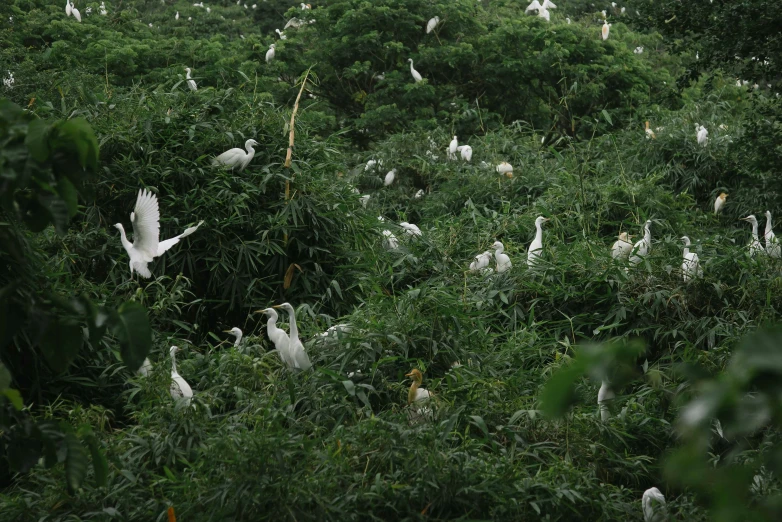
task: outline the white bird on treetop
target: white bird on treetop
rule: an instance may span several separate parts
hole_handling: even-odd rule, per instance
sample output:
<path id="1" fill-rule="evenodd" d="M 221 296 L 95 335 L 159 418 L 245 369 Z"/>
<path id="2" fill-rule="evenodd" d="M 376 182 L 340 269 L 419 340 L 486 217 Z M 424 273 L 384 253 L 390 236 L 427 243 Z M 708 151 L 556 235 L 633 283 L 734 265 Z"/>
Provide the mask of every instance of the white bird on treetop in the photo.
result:
<path id="1" fill-rule="evenodd" d="M 414 199 L 419 199 L 423 197 L 424 195 L 424 191 L 423 189 L 419 189 L 414 196 Z"/>
<path id="2" fill-rule="evenodd" d="M 766 251 L 769 256 L 779 258 L 782 253 L 782 248 L 773 231 L 772 224 L 772 216 L 770 211 L 765 211 L 766 221 L 765 234 L 764 234 L 766 246 Z"/>
<path id="3" fill-rule="evenodd" d="M 66 16 L 71 16 L 72 14 L 72 6 L 70 2 L 70 0 L 66 0 L 66 6 L 65 10 L 66 12 Z"/>
<path id="4" fill-rule="evenodd" d="M 79 22 L 81 22 L 81 16 L 79 11 L 72 2 L 71 4 L 72 9 L 72 13 L 74 17 Z"/>
<path id="5" fill-rule="evenodd" d="M 294 308 L 287 302 L 280 305 L 273 306 L 273 308 L 278 308 L 286 310 L 289 315 L 290 339 L 289 349 L 290 355 L 293 360 L 295 369 L 308 370 L 313 367 L 306 353 L 303 345 L 299 338 Z"/>
<path id="6" fill-rule="evenodd" d="M 176 346 L 172 346 L 170 349 L 170 354 L 172 362 L 170 393 L 171 397 L 176 401 L 183 401 L 187 407 L 189 405 L 193 396 L 193 392 L 189 384 L 178 374 L 176 364 L 176 354 L 180 349 Z"/>
<path id="7" fill-rule="evenodd" d="M 283 40 L 287 39 L 283 32 L 282 32 L 278 29 L 275 30 L 275 31 L 278 35 L 281 40 Z"/>
<path id="8" fill-rule="evenodd" d="M 698 144 L 704 147 L 708 144 L 708 133 L 707 129 L 703 126 L 696 123 L 697 139 Z"/>
<path id="9" fill-rule="evenodd" d="M 389 186 L 394 182 L 396 173 L 396 169 L 393 169 L 387 173 L 384 178 L 384 186 Z"/>
<path id="10" fill-rule="evenodd" d="M 241 342 L 243 335 L 243 333 L 241 329 L 237 327 L 233 327 L 233 328 L 229 330 L 225 330 L 224 333 L 228 333 L 234 336 L 235 338 L 234 347 L 238 346 Z"/>
<path id="11" fill-rule="evenodd" d="M 691 244 L 690 240 L 687 235 L 681 238 L 684 242 L 683 259 L 682 268 L 683 278 L 684 282 L 688 282 L 692 279 L 702 277 L 703 273 L 699 263 L 699 256 L 694 252 L 690 252 L 689 248 Z"/>
<path id="12" fill-rule="evenodd" d="M 544 1 L 541 5 L 542 8 L 547 9 L 556 9 L 557 7 L 554 3 L 549 0 L 544 0 Z"/>
<path id="13" fill-rule="evenodd" d="M 472 148 L 468 145 L 463 145 L 456 148 L 460 152 L 461 158 L 468 162 L 470 162 L 472 157 Z"/>
<path id="14" fill-rule="evenodd" d="M 254 313 L 262 313 L 268 315 L 267 326 L 267 335 L 274 345 L 277 352 L 281 359 L 289 368 L 293 368 L 295 364 L 290 352 L 290 338 L 286 332 L 275 325 L 278 318 L 278 313 L 272 308 L 263 309 L 255 311 Z"/>
<path id="15" fill-rule="evenodd" d="M 267 63 L 271 62 L 274 59 L 275 55 L 275 44 L 271 44 L 266 54 L 265 58 Z"/>
<path id="16" fill-rule="evenodd" d="M 405 230 L 408 235 L 421 237 L 422 234 L 418 226 L 407 222 L 400 222 L 399 225 Z"/>
<path id="17" fill-rule="evenodd" d="M 508 255 L 504 253 L 504 245 L 500 241 L 496 241 L 492 246 L 495 251 L 494 255 L 496 264 L 496 272 L 501 273 L 511 269 L 512 263 Z"/>
<path id="18" fill-rule="evenodd" d="M 435 16 L 428 21 L 426 28 L 426 34 L 428 34 L 432 32 L 436 27 L 440 21 L 439 17 Z"/>
<path id="19" fill-rule="evenodd" d="M 175 15 L 175 20 L 178 20 L 179 18 L 179 12 L 177 11 Z"/>
<path id="20" fill-rule="evenodd" d="M 458 143 L 457 136 L 453 136 L 453 138 L 450 142 L 447 151 L 448 159 L 456 159 L 456 153 L 458 149 Z"/>
<path id="21" fill-rule="evenodd" d="M 649 139 L 656 139 L 656 136 L 653 130 L 650 128 L 649 121 L 645 121 L 645 130 L 646 138 Z"/>
<path id="22" fill-rule="evenodd" d="M 233 148 L 221 154 L 214 159 L 212 163 L 215 166 L 223 164 L 232 168 L 239 167 L 239 171 L 242 171 L 250 162 L 254 156 L 255 152 L 253 146 L 260 145 L 253 139 L 248 139 L 245 143 L 245 148 L 247 152 L 239 148 Z"/>
<path id="23" fill-rule="evenodd" d="M 366 208 L 367 204 L 369 201 L 371 196 L 368 194 L 364 195 L 362 195 L 359 199 L 363 207 Z"/>
<path id="24" fill-rule="evenodd" d="M 191 70 L 190 68 L 186 68 L 185 67 L 187 84 L 191 91 L 195 91 L 197 90 L 197 86 L 195 81 L 191 78 Z"/>
<path id="25" fill-rule="evenodd" d="M 719 213 L 722 209 L 726 201 L 728 194 L 724 193 L 722 193 L 715 199 L 714 206 L 714 213 L 715 215 Z"/>
<path id="26" fill-rule="evenodd" d="M 601 420 L 606 422 L 610 417 L 610 411 L 608 407 L 605 403 L 614 399 L 616 397 L 607 380 L 603 380 L 600 388 L 598 392 L 598 400 L 597 398 Z"/>
<path id="27" fill-rule="evenodd" d="M 643 494 L 642 499 L 642 509 L 645 522 L 663 522 L 668 520 L 666 503 L 664 495 L 655 487 L 647 489 Z"/>
<path id="28" fill-rule="evenodd" d="M 602 38 L 603 40 L 607 40 L 609 36 L 610 30 L 610 24 L 607 23 L 607 20 L 604 20 L 604 24 L 603 24 L 601 32 Z"/>
<path id="29" fill-rule="evenodd" d="M 535 219 L 536 234 L 528 250 L 528 256 L 527 260 L 529 268 L 533 266 L 541 259 L 543 245 L 542 242 L 543 236 L 542 225 L 550 219 L 540 216 Z"/>
<path id="30" fill-rule="evenodd" d="M 389 250 L 393 250 L 398 248 L 398 241 L 395 235 L 391 231 L 386 229 L 381 232 L 384 237 L 383 245 Z"/>
<path id="31" fill-rule="evenodd" d="M 613 245 L 611 249 L 611 255 L 613 259 L 623 259 L 627 258 L 632 250 L 633 246 L 631 242 L 632 236 L 629 236 L 627 232 L 621 232 L 618 237 L 618 239 Z"/>
<path id="32" fill-rule="evenodd" d="M 550 13 L 546 7 L 542 5 L 538 12 L 538 17 L 544 18 L 546 21 L 550 21 Z"/>
<path id="33" fill-rule="evenodd" d="M 632 265 L 636 265 L 641 262 L 643 258 L 647 256 L 651 247 L 651 236 L 650 227 L 652 223 L 651 220 L 647 220 L 644 229 L 644 236 L 634 246 L 629 260 Z"/>
<path id="34" fill-rule="evenodd" d="M 371 159 L 367 161 L 367 162 L 364 170 L 367 171 L 376 166 L 380 167 L 381 165 L 382 167 L 382 160 L 377 160 Z"/>
<path id="35" fill-rule="evenodd" d="M 764 252 L 764 249 L 758 237 L 758 221 L 754 215 L 752 215 L 739 219 L 746 221 L 750 223 L 752 227 L 752 239 L 748 245 L 749 249 L 749 253 L 750 257 L 754 257 L 758 253 Z"/>
<path id="36" fill-rule="evenodd" d="M 475 256 L 474 261 L 472 261 L 469 267 L 471 272 L 476 272 L 483 271 L 488 268 L 491 270 L 489 267 L 490 260 L 492 255 L 490 251 L 484 251 L 484 252 Z"/>
<path id="37" fill-rule="evenodd" d="M 141 277 L 148 278 L 152 275 L 147 265 L 156 257 L 160 256 L 182 239 L 196 231 L 203 221 L 199 222 L 195 227 L 188 228 L 181 234 L 165 241 L 159 241 L 159 209 L 157 197 L 145 189 L 140 189 L 138 195 L 134 210 L 130 217 L 134 233 L 134 242 L 132 243 L 127 239 L 123 225 L 119 222 L 113 226 L 121 231 L 121 242 L 130 258 L 129 264 L 132 277 L 134 271 L 138 272 Z"/>
<path id="38" fill-rule="evenodd" d="M 408 60 L 410 64 L 410 67 L 411 73 L 416 83 L 421 82 L 423 78 L 422 77 L 420 73 L 414 68 L 413 60 L 410 57 Z"/>
<path id="39" fill-rule="evenodd" d="M 496 171 L 501 174 L 504 174 L 506 177 L 511 178 L 513 177 L 513 166 L 506 162 L 502 162 L 496 167 Z"/>
<path id="40" fill-rule="evenodd" d="M 531 11 L 540 10 L 542 6 L 541 5 L 538 0 L 532 0 L 532 1 L 527 7 L 524 12 L 527 13 Z"/>

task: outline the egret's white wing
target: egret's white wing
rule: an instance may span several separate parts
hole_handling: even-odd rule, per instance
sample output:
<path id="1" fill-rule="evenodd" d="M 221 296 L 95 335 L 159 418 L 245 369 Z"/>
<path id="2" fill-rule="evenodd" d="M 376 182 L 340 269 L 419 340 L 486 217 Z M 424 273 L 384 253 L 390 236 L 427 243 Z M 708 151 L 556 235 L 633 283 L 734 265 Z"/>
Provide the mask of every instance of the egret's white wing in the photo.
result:
<path id="1" fill-rule="evenodd" d="M 213 162 L 213 164 L 222 164 L 230 166 L 235 166 L 239 165 L 244 158 L 246 153 L 243 149 L 237 148 L 233 148 L 217 156 Z"/>
<path id="2" fill-rule="evenodd" d="M 134 238 L 133 249 L 140 253 L 143 261 L 150 262 L 157 254 L 159 239 L 159 208 L 157 199 L 155 195 L 145 189 L 140 189 L 134 211 L 131 217 L 134 234 Z"/>
<path id="3" fill-rule="evenodd" d="M 173 246 L 178 243 L 180 239 L 188 236 L 197 230 L 204 221 L 200 221 L 196 226 L 187 228 L 183 233 L 179 235 L 161 242 L 159 242 L 156 256 L 160 256 Z"/>
<path id="4" fill-rule="evenodd" d="M 538 10 L 542 7 L 538 0 L 533 0 L 527 7 L 525 10 L 525 13 L 534 10 Z"/>

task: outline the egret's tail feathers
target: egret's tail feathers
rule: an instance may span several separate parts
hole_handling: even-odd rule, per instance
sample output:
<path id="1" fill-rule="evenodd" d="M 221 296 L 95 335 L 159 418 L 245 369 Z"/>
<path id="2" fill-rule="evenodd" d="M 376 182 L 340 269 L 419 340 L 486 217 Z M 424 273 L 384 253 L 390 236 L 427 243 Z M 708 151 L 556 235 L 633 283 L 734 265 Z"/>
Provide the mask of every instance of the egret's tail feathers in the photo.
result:
<path id="1" fill-rule="evenodd" d="M 146 278 L 151 278 L 152 275 L 147 265 L 147 262 L 134 262 L 133 267 L 134 271 L 138 273 L 141 277 Z"/>

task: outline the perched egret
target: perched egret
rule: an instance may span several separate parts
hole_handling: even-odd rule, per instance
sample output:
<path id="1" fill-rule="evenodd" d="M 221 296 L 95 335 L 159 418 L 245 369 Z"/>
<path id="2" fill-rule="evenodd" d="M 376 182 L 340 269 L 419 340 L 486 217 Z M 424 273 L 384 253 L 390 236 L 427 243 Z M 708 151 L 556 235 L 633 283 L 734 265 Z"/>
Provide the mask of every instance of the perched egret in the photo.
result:
<path id="1" fill-rule="evenodd" d="M 152 370 L 153 369 L 152 364 L 149 358 L 145 358 L 142 364 L 139 368 L 136 373 L 141 376 L 148 377 Z"/>
<path id="2" fill-rule="evenodd" d="M 177 11 L 175 15 L 175 20 L 178 20 L 179 18 L 179 12 Z"/>
<path id="3" fill-rule="evenodd" d="M 295 17 L 294 17 L 287 22 L 283 29 L 284 30 L 289 29 L 287 28 L 292 27 L 296 28 L 300 27 L 303 23 L 302 21 Z"/>
<path id="4" fill-rule="evenodd" d="M 440 20 L 439 17 L 435 16 L 428 21 L 426 28 L 426 34 L 428 34 L 432 32 L 436 27 L 439 23 Z"/>
<path id="5" fill-rule="evenodd" d="M 66 16 L 71 16 L 72 14 L 72 6 L 70 2 L 70 0 L 66 0 L 66 9 L 65 7 Z"/>
<path id="6" fill-rule="evenodd" d="M 196 231 L 203 221 L 199 222 L 195 227 L 187 228 L 182 234 L 164 241 L 159 241 L 159 207 L 156 195 L 142 188 L 138 194 L 134 210 L 130 217 L 134 233 L 134 242 L 132 243 L 127 239 L 123 225 L 119 222 L 113 226 L 120 230 L 122 244 L 130 258 L 129 264 L 132 277 L 134 271 L 138 272 L 141 277 L 148 278 L 152 275 L 147 265 L 156 257 L 160 256 L 182 239 Z"/>
<path id="7" fill-rule="evenodd" d="M 608 407 L 605 403 L 614 399 L 615 398 L 615 394 L 607 381 L 603 380 L 600 388 L 598 392 L 598 403 L 601 420 L 606 422 L 610 417 L 610 412 Z"/>
<path id="8" fill-rule="evenodd" d="M 265 56 L 266 62 L 268 63 L 272 61 L 274 59 L 275 55 L 275 44 L 271 44 Z"/>
<path id="9" fill-rule="evenodd" d="M 472 261 L 469 267 L 471 272 L 481 272 L 487 269 L 491 270 L 489 267 L 490 260 L 492 256 L 491 251 L 484 251 L 484 252 L 475 256 L 474 261 Z"/>
<path id="10" fill-rule="evenodd" d="M 758 221 L 754 215 L 752 215 L 739 219 L 746 221 L 750 223 L 752 227 L 752 239 L 748 246 L 749 252 L 750 257 L 754 257 L 756 254 L 764 252 L 764 249 L 758 237 Z"/>
<path id="11" fill-rule="evenodd" d="M 387 173 L 384 178 L 384 186 L 389 186 L 394 182 L 396 173 L 396 169 L 393 169 Z"/>
<path id="12" fill-rule="evenodd" d="M 193 392 L 189 384 L 178 374 L 176 364 L 176 354 L 180 349 L 176 346 L 172 346 L 170 349 L 170 353 L 172 364 L 171 377 L 170 394 L 173 399 L 178 402 L 181 400 L 189 407 L 193 393 Z"/>
<path id="13" fill-rule="evenodd" d="M 375 167 L 375 166 L 379 167 L 382 166 L 382 160 L 377 160 L 371 159 L 367 161 L 367 162 L 364 170 L 367 171 Z"/>
<path id="14" fill-rule="evenodd" d="M 243 333 L 241 329 L 237 327 L 233 327 L 232 329 L 224 331 L 224 333 L 228 333 L 234 336 L 235 338 L 234 346 L 237 347 L 240 345 L 243 335 Z"/>
<path id="15" fill-rule="evenodd" d="M 190 68 L 186 68 L 185 67 L 187 84 L 191 91 L 195 91 L 197 90 L 197 86 L 195 81 L 191 79 L 191 70 Z"/>
<path id="16" fill-rule="evenodd" d="M 458 143 L 457 136 L 453 136 L 453 138 L 449 144 L 448 151 L 448 158 L 451 159 L 456 159 L 456 153 L 458 149 Z"/>
<path id="17" fill-rule="evenodd" d="M 352 326 L 347 323 L 340 323 L 342 324 L 333 325 L 324 332 L 318 335 L 322 338 L 327 338 L 333 336 L 339 336 L 340 332 L 347 334 L 352 330 Z"/>
<path id="18" fill-rule="evenodd" d="M 423 189 L 419 189 L 414 196 L 414 199 L 419 199 L 423 197 L 424 195 L 424 191 Z"/>
<path id="19" fill-rule="evenodd" d="M 278 29 L 275 30 L 275 31 L 278 35 L 281 40 L 283 40 L 287 39 L 283 32 Z"/>
<path id="20" fill-rule="evenodd" d="M 491 246 L 495 251 L 494 255 L 496 264 L 496 272 L 501 273 L 507 271 L 511 269 L 512 265 L 511 261 L 508 255 L 504 253 L 504 247 L 503 243 L 497 241 Z"/>
<path id="21" fill-rule="evenodd" d="M 613 245 L 611 249 L 611 255 L 613 259 L 626 259 L 630 254 L 632 250 L 633 246 L 631 242 L 632 236 L 629 236 L 627 232 L 621 232 L 618 237 L 618 239 Z"/>
<path id="22" fill-rule="evenodd" d="M 782 253 L 782 248 L 773 231 L 772 224 L 772 216 L 770 211 L 765 211 L 766 219 L 766 224 L 764 238 L 765 236 L 766 250 L 769 256 L 779 258 Z"/>
<path id="23" fill-rule="evenodd" d="M 416 83 L 422 81 L 422 77 L 420 73 L 414 68 L 413 60 L 412 59 L 408 59 L 410 66 L 411 73 Z"/>
<path id="24" fill-rule="evenodd" d="M 422 401 L 426 401 L 433 397 L 433 394 L 427 390 L 421 387 L 423 379 L 422 373 L 417 369 L 413 369 L 407 374 L 404 375 L 407 377 L 411 377 L 412 383 L 408 395 L 408 405 L 412 405 L 414 403 Z"/>
<path id="25" fill-rule="evenodd" d="M 72 2 L 71 4 L 72 14 L 77 21 L 80 22 L 81 22 L 81 16 L 79 11 Z"/>
<path id="26" fill-rule="evenodd" d="M 726 193 L 722 193 L 715 199 L 714 206 L 714 213 L 715 215 L 719 213 L 722 209 L 726 201 L 726 199 L 728 195 Z"/>
<path id="27" fill-rule="evenodd" d="M 540 259 L 542 254 L 543 242 L 542 243 L 543 236 L 542 225 L 550 219 L 540 216 L 535 219 L 536 234 L 534 239 L 530 245 L 527 258 L 528 266 L 531 267 L 537 263 Z"/>
<path id="28" fill-rule="evenodd" d="M 400 222 L 399 224 L 405 231 L 409 235 L 416 237 L 416 236 L 421 238 L 422 234 L 418 226 L 411 224 L 407 222 Z"/>
<path id="29" fill-rule="evenodd" d="M 503 162 L 496 166 L 496 171 L 501 174 L 504 174 L 506 177 L 511 178 L 513 177 L 513 166 L 506 162 Z"/>
<path id="30" fill-rule="evenodd" d="M 541 5 L 542 8 L 547 9 L 556 9 L 557 7 L 554 3 L 549 0 L 544 0 L 544 1 Z"/>
<path id="31" fill-rule="evenodd" d="M 538 0 L 532 0 L 532 1 L 527 7 L 525 10 L 525 13 L 529 13 L 531 11 L 536 11 L 540 10 L 542 6 L 541 5 Z"/>
<path id="32" fill-rule="evenodd" d="M 642 509 L 645 522 L 663 522 L 668 520 L 666 503 L 664 495 L 655 487 L 647 489 L 643 494 L 642 499 Z"/>
<path id="33" fill-rule="evenodd" d="M 366 208 L 367 204 L 369 201 L 371 196 L 368 194 L 366 195 L 362 195 L 359 199 L 359 200 L 364 208 Z"/>
<path id="34" fill-rule="evenodd" d="M 386 249 L 391 250 L 398 248 L 398 241 L 395 235 L 391 231 L 386 229 L 381 232 L 384 237 L 383 243 Z"/>
<path id="35" fill-rule="evenodd" d="M 572 23 L 570 18 L 568 17 L 567 16 L 566 21 L 567 24 L 571 24 Z"/>
<path id="36" fill-rule="evenodd" d="M 694 252 L 690 252 L 690 248 L 691 243 L 689 237 L 684 236 L 680 239 L 684 242 L 682 270 L 684 282 L 688 282 L 694 278 L 702 277 L 702 269 L 699 263 L 699 256 Z"/>
<path id="37" fill-rule="evenodd" d="M 637 265 L 647 256 L 651 248 L 651 234 L 650 227 L 652 223 L 651 220 L 647 220 L 644 229 L 644 235 L 642 239 L 635 243 L 631 254 L 629 260 L 632 265 Z"/>
<path id="38" fill-rule="evenodd" d="M 457 149 L 460 153 L 462 159 L 468 162 L 470 162 L 472 157 L 472 150 L 471 146 L 467 145 L 462 145 L 464 146 L 459 146 Z"/>
<path id="39" fill-rule="evenodd" d="M 603 24 L 601 32 L 602 38 L 603 40 L 607 40 L 609 36 L 610 30 L 610 24 L 607 23 L 607 20 L 604 20 L 604 24 Z"/>
<path id="40" fill-rule="evenodd" d="M 644 50 L 643 46 L 639 46 L 635 48 L 633 52 L 635 53 L 633 54 L 642 54 Z"/>
<path id="41" fill-rule="evenodd" d="M 538 17 L 544 18 L 546 21 L 550 21 L 550 13 L 546 7 L 542 6 L 541 7 L 538 12 Z"/>
<path id="42" fill-rule="evenodd" d="M 277 352 L 283 362 L 290 368 L 294 367 L 294 362 L 289 351 L 290 343 L 290 338 L 286 332 L 275 325 L 278 318 L 278 313 L 272 308 L 261 309 L 253 313 L 262 313 L 268 315 L 267 326 L 267 335 L 274 345 Z"/>
<path id="43" fill-rule="evenodd" d="M 645 121 L 645 130 L 646 138 L 649 139 L 656 139 L 656 136 L 653 130 L 650 128 L 649 121 Z"/>
<path id="44" fill-rule="evenodd" d="M 221 154 L 214 159 L 212 164 L 216 166 L 221 165 L 229 166 L 232 169 L 239 166 L 239 171 L 242 171 L 250 162 L 254 156 L 255 152 L 253 146 L 260 145 L 253 139 L 248 139 L 245 143 L 245 148 L 247 152 L 239 148 L 233 148 Z"/>
<path id="45" fill-rule="evenodd" d="M 704 147 L 708 144 L 708 131 L 704 126 L 696 124 L 697 138 L 697 143 Z"/>
<path id="46" fill-rule="evenodd" d="M 312 366 L 310 361 L 299 338 L 294 308 L 287 302 L 280 305 L 276 305 L 272 308 L 279 308 L 287 311 L 289 315 L 290 338 L 289 349 L 290 355 L 294 363 L 294 368 L 302 370 L 309 370 Z"/>

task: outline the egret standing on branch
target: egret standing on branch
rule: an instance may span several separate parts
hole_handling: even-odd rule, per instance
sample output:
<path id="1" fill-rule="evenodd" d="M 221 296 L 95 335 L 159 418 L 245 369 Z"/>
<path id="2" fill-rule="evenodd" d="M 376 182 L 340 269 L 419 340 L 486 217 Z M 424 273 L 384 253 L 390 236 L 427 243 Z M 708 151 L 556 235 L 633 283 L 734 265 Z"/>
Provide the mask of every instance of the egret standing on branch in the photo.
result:
<path id="1" fill-rule="evenodd" d="M 699 258 L 697 254 L 693 252 L 690 252 L 689 248 L 691 244 L 690 240 L 686 235 L 681 238 L 684 242 L 683 257 L 682 270 L 684 283 L 689 282 L 691 279 L 702 276 L 702 270 L 699 263 Z"/>
<path id="2" fill-rule="evenodd" d="M 664 495 L 655 486 L 646 490 L 642 497 L 642 509 L 645 522 L 663 522 L 668 520 L 666 503 Z"/>
<path id="3" fill-rule="evenodd" d="M 267 63 L 271 62 L 274 59 L 275 55 L 275 44 L 271 44 L 268 51 L 267 52 L 265 58 Z"/>
<path id="4" fill-rule="evenodd" d="M 426 28 L 426 34 L 428 34 L 432 32 L 436 27 L 440 21 L 439 17 L 435 16 L 428 21 Z"/>
<path id="5" fill-rule="evenodd" d="M 290 334 L 290 338 L 289 351 L 294 363 L 294 368 L 306 371 L 313 367 L 306 353 L 303 345 L 299 338 L 294 308 L 287 302 L 280 305 L 276 305 L 272 308 L 278 308 L 286 310 L 289 314 Z"/>
<path id="6" fill-rule="evenodd" d="M 484 251 L 483 253 L 475 256 L 474 261 L 472 261 L 469 267 L 471 272 L 481 272 L 486 270 L 490 271 L 489 265 L 491 257 L 491 251 Z"/>
<path id="7" fill-rule="evenodd" d="M 423 78 L 422 77 L 420 73 L 414 68 L 413 60 L 412 59 L 408 59 L 410 66 L 411 73 L 416 83 L 421 82 Z"/>
<path id="8" fill-rule="evenodd" d="M 192 79 L 191 78 L 191 70 L 190 68 L 186 68 L 185 67 L 187 84 L 191 91 L 197 91 L 197 86 L 196 82 Z"/>
<path id="9" fill-rule="evenodd" d="M 468 145 L 465 145 L 457 147 L 457 149 L 460 153 L 462 159 L 468 162 L 470 162 L 472 157 L 472 148 Z"/>
<path id="10" fill-rule="evenodd" d="M 239 148 L 233 148 L 221 154 L 214 159 L 212 163 L 216 166 L 221 164 L 231 167 L 231 169 L 238 167 L 241 172 L 250 162 L 254 156 L 255 152 L 253 146 L 260 145 L 253 139 L 248 139 L 245 143 L 246 152 Z"/>
<path id="11" fill-rule="evenodd" d="M 396 169 L 393 169 L 387 173 L 384 178 L 384 186 L 389 186 L 394 182 L 396 173 Z"/>
<path id="12" fill-rule="evenodd" d="M 770 211 L 765 211 L 766 219 L 766 224 L 764 238 L 765 236 L 766 250 L 769 256 L 778 258 L 781 256 L 782 252 L 781 246 L 779 242 L 776 238 L 772 226 L 772 216 Z"/>
<path id="13" fill-rule="evenodd" d="M 170 354 L 172 362 L 170 394 L 172 398 L 176 401 L 182 400 L 186 406 L 189 406 L 193 395 L 193 392 L 189 384 L 178 374 L 176 364 L 176 354 L 180 349 L 176 346 L 172 346 L 170 349 Z"/>
<path id="14" fill-rule="evenodd" d="M 456 153 L 458 149 L 458 141 L 457 136 L 453 136 L 453 138 L 449 144 L 448 151 L 448 159 L 456 159 Z"/>
<path id="15" fill-rule="evenodd" d="M 159 208 L 157 198 L 154 194 L 144 189 L 139 190 L 135 207 L 130 217 L 134 233 L 134 242 L 132 243 L 127 239 L 123 225 L 119 222 L 113 226 L 121 231 L 121 242 L 130 258 L 129 264 L 132 277 L 134 271 L 138 272 L 141 277 L 148 278 L 152 275 L 147 266 L 155 257 L 159 257 L 183 238 L 195 232 L 204 221 L 199 222 L 195 227 L 188 228 L 181 234 L 165 241 L 159 241 Z"/>
<path id="16" fill-rule="evenodd" d="M 633 246 L 631 242 L 632 236 L 629 236 L 627 232 L 621 232 L 618 237 L 618 239 L 613 245 L 611 249 L 611 255 L 613 259 L 626 259 L 629 255 L 632 250 Z"/>
<path id="17" fill-rule="evenodd" d="M 696 123 L 697 143 L 703 147 L 707 146 L 708 142 L 708 133 L 707 129 L 703 126 Z"/>
<path id="18" fill-rule="evenodd" d="M 535 221 L 536 233 L 535 237 L 528 250 L 528 266 L 531 267 L 536 264 L 540 260 L 543 246 L 542 241 L 543 235 L 542 228 L 542 224 L 550 220 L 542 216 L 538 216 Z"/>
<path id="19" fill-rule="evenodd" d="M 72 6 L 70 2 L 70 0 L 66 0 L 66 6 L 65 10 L 66 14 L 66 17 L 72 15 Z"/>
<path id="20" fill-rule="evenodd" d="M 764 252 L 764 249 L 758 237 L 758 221 L 754 215 L 752 215 L 739 219 L 746 221 L 750 223 L 752 227 L 752 239 L 748 245 L 750 257 L 754 257 L 756 254 Z"/>
<path id="21" fill-rule="evenodd" d="M 600 388 L 598 392 L 598 403 L 601 420 L 606 422 L 610 417 L 610 411 L 608 407 L 605 403 L 614 399 L 615 395 L 614 391 L 612 390 L 607 380 L 603 380 Z"/>
<path id="22" fill-rule="evenodd" d="M 726 199 L 728 195 L 726 193 L 722 193 L 715 199 L 714 208 L 714 213 L 715 215 L 719 213 L 722 209 L 726 201 Z"/>
<path id="23" fill-rule="evenodd" d="M 508 255 L 504 253 L 504 246 L 502 242 L 497 241 L 491 246 L 495 251 L 494 255 L 496 264 L 496 269 L 497 273 L 501 273 L 511 269 L 512 265 L 511 261 Z"/>
<path id="24" fill-rule="evenodd" d="M 650 227 L 652 223 L 651 220 L 647 220 L 645 224 L 643 238 L 635 244 L 629 259 L 630 263 L 635 266 L 641 262 L 649 253 L 651 246 L 651 236 Z"/>
<path id="25" fill-rule="evenodd" d="M 604 23 L 602 27 L 601 34 L 603 40 L 607 40 L 609 36 L 610 30 L 610 24 L 607 23 L 607 20 L 604 20 Z"/>
<path id="26" fill-rule="evenodd" d="M 275 325 L 278 318 L 277 312 L 272 308 L 266 308 L 253 313 L 263 313 L 268 315 L 267 326 L 267 335 L 274 345 L 277 352 L 281 359 L 289 368 L 293 368 L 295 364 L 290 353 L 290 338 L 286 332 Z"/>

